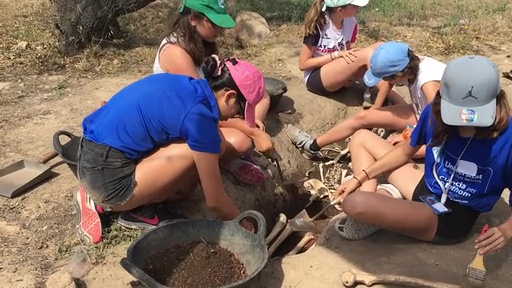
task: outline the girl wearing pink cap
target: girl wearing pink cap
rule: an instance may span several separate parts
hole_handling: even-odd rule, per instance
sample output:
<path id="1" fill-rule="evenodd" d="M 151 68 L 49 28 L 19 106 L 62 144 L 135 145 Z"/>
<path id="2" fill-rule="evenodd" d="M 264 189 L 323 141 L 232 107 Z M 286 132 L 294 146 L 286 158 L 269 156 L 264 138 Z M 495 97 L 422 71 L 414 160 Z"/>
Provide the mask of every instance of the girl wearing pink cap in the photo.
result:
<path id="1" fill-rule="evenodd" d="M 228 119 L 240 113 L 244 115 L 247 122 L 254 125 L 256 105 L 262 100 L 264 90 L 262 74 L 250 63 L 232 58 L 222 61 L 216 55 L 206 58 L 201 68 L 205 78 L 195 79 L 191 77 L 166 73 L 154 74 L 130 84 L 115 95 L 103 106 L 83 120 L 83 136 L 78 155 L 78 173 L 82 186 L 74 197 L 78 219 L 77 232 L 93 244 L 101 241 L 101 223 L 99 215 L 107 211 L 121 212 L 118 221 L 121 225 L 131 228 L 151 228 L 164 221 L 180 217 L 164 210 L 161 204 L 167 201 L 174 201 L 190 195 L 200 181 L 208 207 L 215 211 L 220 219 L 227 220 L 235 218 L 240 212 L 237 206 L 225 192 L 219 169 L 219 161 L 225 157 L 228 144 L 223 134 L 218 128 L 219 121 Z"/>
<path id="2" fill-rule="evenodd" d="M 210 55 L 218 53 L 216 39 L 227 29 L 234 28 L 236 23 L 227 12 L 224 1 L 212 0 L 183 0 L 180 7 L 177 17 L 172 25 L 169 35 L 162 41 L 155 58 L 153 69 L 154 73 L 170 73 L 190 76 L 196 78 L 204 77 L 201 67 L 203 60 Z M 259 152 L 267 152 L 272 146 L 271 137 L 264 132 L 263 122 L 269 109 L 270 99 L 266 91 L 263 98 L 256 107 L 254 124 L 243 121 L 237 118 L 233 118 L 218 123 L 229 145 L 226 153 L 232 156 L 222 162 L 222 167 L 229 171 L 239 180 L 249 185 L 260 184 L 265 180 L 265 175 L 259 167 L 248 161 L 238 158 L 248 155 L 253 149 L 253 142 Z"/>

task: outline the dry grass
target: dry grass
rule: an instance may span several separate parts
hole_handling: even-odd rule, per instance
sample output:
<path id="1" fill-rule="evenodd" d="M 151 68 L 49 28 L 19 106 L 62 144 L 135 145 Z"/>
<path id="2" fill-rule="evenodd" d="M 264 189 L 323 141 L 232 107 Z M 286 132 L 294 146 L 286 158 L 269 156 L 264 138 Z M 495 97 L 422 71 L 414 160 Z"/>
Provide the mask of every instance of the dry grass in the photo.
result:
<path id="1" fill-rule="evenodd" d="M 101 46 L 91 47 L 79 55 L 72 57 L 61 57 L 55 48 L 56 40 L 53 28 L 53 11 L 48 0 L 27 0 L 13 1 L 1 0 L 4 13 L 0 25 L 0 81 L 12 80 L 27 75 L 47 73 L 65 73 L 82 77 L 94 77 L 107 74 L 129 73 L 150 73 L 156 48 L 166 31 L 172 15 L 176 9 L 176 1 L 170 0 L 158 1 L 139 11 L 120 18 L 121 26 L 129 35 L 125 40 Z M 364 45 L 379 40 L 399 40 L 408 42 L 418 52 L 431 55 L 441 55 L 447 57 L 467 53 L 489 53 L 506 45 L 512 28 L 512 5 L 509 0 L 477 0 L 455 1 L 427 0 L 372 0 L 368 6 L 360 10 L 359 18 L 361 32 L 358 45 Z M 235 10 L 247 9 L 259 12 L 270 20 L 274 33 L 266 42 L 266 46 L 278 45 L 284 42 L 301 42 L 301 35 L 299 23 L 309 6 L 310 0 L 288 0 L 266 1 L 246 0 L 236 2 Z M 233 36 L 228 33 L 220 43 L 224 54 L 231 54 L 250 59 L 262 53 L 261 48 L 251 48 L 243 50 L 236 46 Z M 24 49 L 18 45 L 24 41 L 28 42 L 28 48 Z M 272 61 L 268 61 L 270 66 L 261 68 L 270 72 L 272 68 Z"/>
<path id="2" fill-rule="evenodd" d="M 512 25 L 512 3 L 507 0 L 466 0 L 462 1 L 420 0 L 373 0 L 368 6 L 361 10 L 359 17 L 363 27 L 361 32 L 371 41 L 378 40 L 396 39 L 408 42 L 418 51 L 429 54 L 451 56 L 470 53 L 491 53 L 503 46 L 509 44 Z"/>

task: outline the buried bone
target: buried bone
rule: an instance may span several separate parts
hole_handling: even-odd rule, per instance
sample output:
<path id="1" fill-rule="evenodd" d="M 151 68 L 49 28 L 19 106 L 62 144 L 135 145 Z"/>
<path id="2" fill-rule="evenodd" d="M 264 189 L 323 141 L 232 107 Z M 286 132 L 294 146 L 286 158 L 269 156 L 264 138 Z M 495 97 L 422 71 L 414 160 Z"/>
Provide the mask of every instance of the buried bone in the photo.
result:
<path id="1" fill-rule="evenodd" d="M 285 255 L 287 256 L 291 256 L 296 254 L 307 245 L 310 241 L 315 240 L 315 236 L 313 233 L 309 232 L 307 232 L 304 236 L 299 242 L 290 252 Z"/>
<path id="2" fill-rule="evenodd" d="M 281 212 L 278 216 L 277 222 L 276 223 L 271 231 L 265 240 L 265 244 L 268 246 L 281 231 L 286 225 L 288 220 L 286 215 L 282 213 Z"/>
<path id="3" fill-rule="evenodd" d="M 376 284 L 383 284 L 398 285 L 408 287 L 440 288 L 455 288 L 460 286 L 452 284 L 424 280 L 422 279 L 404 276 L 392 275 L 375 275 L 367 273 L 350 269 L 345 271 L 341 275 L 341 280 L 344 287 L 353 287 L 357 284 L 362 284 L 366 286 L 370 287 Z"/>
<path id="4" fill-rule="evenodd" d="M 284 229 L 268 250 L 269 257 L 270 256 L 274 255 L 273 254 L 277 249 L 285 240 L 293 231 L 289 224 L 287 224 Z"/>

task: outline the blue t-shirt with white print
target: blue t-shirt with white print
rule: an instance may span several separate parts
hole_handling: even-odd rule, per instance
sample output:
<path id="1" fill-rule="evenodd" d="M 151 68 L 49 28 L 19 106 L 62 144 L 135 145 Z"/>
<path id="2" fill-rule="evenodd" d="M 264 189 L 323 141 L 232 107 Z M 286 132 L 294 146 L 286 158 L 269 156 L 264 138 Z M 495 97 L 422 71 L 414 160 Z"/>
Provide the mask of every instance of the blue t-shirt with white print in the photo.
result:
<path id="1" fill-rule="evenodd" d="M 500 198 L 504 189 L 512 187 L 512 127 L 512 119 L 509 119 L 509 126 L 495 138 L 472 139 L 460 160 L 448 192 L 448 198 L 463 205 L 468 206 L 480 212 L 489 212 Z M 410 145 L 413 147 L 427 144 L 425 158 L 425 183 L 429 190 L 440 198 L 443 193 L 433 173 L 433 168 L 444 187 L 448 183 L 458 159 L 471 138 L 466 138 L 456 135 L 448 137 L 441 149 L 441 143 L 436 148 L 430 145 L 434 131 L 435 121 L 431 116 L 431 103 L 422 112 L 419 120 L 410 137 Z M 509 201 L 512 205 L 512 193 Z M 436 156 L 440 157 L 436 164 Z"/>
<path id="2" fill-rule="evenodd" d="M 91 141 L 109 146 L 123 152 L 130 159 L 137 160 L 142 158 L 156 149 L 176 141 L 184 140 L 193 151 L 212 153 L 221 153 L 221 139 L 218 128 L 220 118 L 219 109 L 214 93 L 205 79 L 196 79 L 186 76 L 162 73 L 148 76 L 137 81 L 127 86 L 118 92 L 103 106 L 85 118 L 82 124 L 84 137 Z"/>

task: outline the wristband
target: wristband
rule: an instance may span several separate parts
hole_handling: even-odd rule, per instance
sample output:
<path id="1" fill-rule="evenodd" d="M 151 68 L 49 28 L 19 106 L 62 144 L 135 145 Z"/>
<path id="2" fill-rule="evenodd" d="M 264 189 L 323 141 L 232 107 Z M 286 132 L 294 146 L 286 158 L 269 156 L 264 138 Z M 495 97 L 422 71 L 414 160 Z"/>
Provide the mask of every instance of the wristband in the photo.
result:
<path id="1" fill-rule="evenodd" d="M 356 179 L 354 180 L 358 181 L 359 185 L 360 188 L 362 185 L 362 183 L 354 174 L 353 179 Z"/>
<path id="2" fill-rule="evenodd" d="M 368 180 L 370 180 L 370 179 L 369 175 L 365 169 L 364 169 L 361 171 L 365 173 Z"/>

